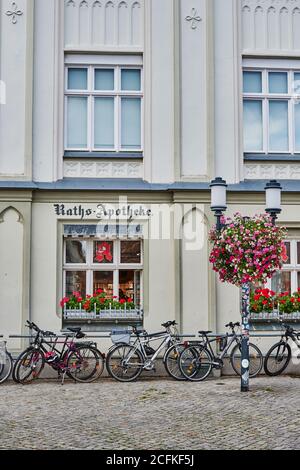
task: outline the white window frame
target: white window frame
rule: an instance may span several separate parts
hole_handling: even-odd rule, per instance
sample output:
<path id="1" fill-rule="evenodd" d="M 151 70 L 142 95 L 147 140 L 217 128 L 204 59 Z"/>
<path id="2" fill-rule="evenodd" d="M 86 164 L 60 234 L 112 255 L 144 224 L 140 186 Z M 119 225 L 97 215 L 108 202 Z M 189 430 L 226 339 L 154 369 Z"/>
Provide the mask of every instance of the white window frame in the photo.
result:
<path id="1" fill-rule="evenodd" d="M 64 104 L 65 108 L 64 131 L 64 146 L 66 151 L 102 153 L 114 153 L 118 152 L 127 153 L 141 153 L 144 149 L 144 78 L 143 64 L 141 56 L 119 56 L 67 55 L 65 62 L 65 77 Z M 114 99 L 114 148 L 105 148 L 95 147 L 94 142 L 94 103 L 96 97 L 106 97 Z M 141 100 L 141 146 L 138 148 L 125 148 L 121 146 L 121 102 L 122 98 L 137 98 Z M 88 102 L 87 107 L 87 146 L 81 148 L 68 146 L 68 137 L 67 132 L 68 124 L 67 120 L 68 116 L 67 108 L 68 104 L 68 98 L 73 96 L 82 97 L 86 97 Z M 121 69 L 139 69 L 141 72 L 141 91 L 131 91 L 121 90 Z M 95 69 L 114 69 L 114 90 L 103 91 L 94 89 Z M 87 68 L 87 90 L 68 90 L 68 70 L 72 68 Z"/>
<path id="2" fill-rule="evenodd" d="M 248 59 L 244 59 L 243 64 L 243 72 L 262 72 L 262 93 L 247 93 L 243 92 L 243 102 L 246 100 L 262 101 L 263 135 L 263 150 L 250 150 L 244 147 L 244 153 L 271 154 L 277 154 L 296 155 L 300 154 L 300 149 L 296 150 L 296 135 L 295 128 L 294 103 L 295 98 L 299 99 L 299 96 L 296 96 L 292 86 L 294 73 L 300 73 L 300 60 L 294 60 L 290 61 L 284 60 Z M 269 101 L 288 101 L 288 132 L 289 146 L 288 150 L 270 150 L 269 120 Z M 285 94 L 279 94 L 269 93 L 269 86 L 268 82 L 269 72 L 283 72 L 287 73 L 288 83 L 288 92 Z"/>
<path id="3" fill-rule="evenodd" d="M 300 264 L 297 264 L 297 255 L 298 257 L 297 248 L 297 243 L 299 242 L 300 244 L 300 238 L 294 238 L 292 239 L 287 239 L 283 241 L 286 243 L 290 243 L 290 264 L 284 264 L 281 271 L 284 272 L 290 272 L 291 274 L 291 294 L 292 294 L 297 291 L 298 287 L 300 288 L 300 281 L 298 286 L 298 273 L 300 273 Z M 272 281 L 270 278 L 267 283 L 267 286 L 270 290 L 272 285 Z"/>
<path id="4" fill-rule="evenodd" d="M 109 271 L 113 271 L 113 295 L 119 298 L 119 271 L 132 271 L 140 273 L 140 303 L 139 308 L 143 308 L 143 286 L 144 264 L 144 260 L 143 239 L 117 239 L 112 237 L 103 239 L 74 237 L 75 238 L 64 238 L 63 259 L 63 295 L 66 296 L 66 272 L 79 271 L 86 272 L 86 295 L 93 295 L 93 272 Z M 86 263 L 82 264 L 72 263 L 66 263 L 66 243 L 68 240 L 86 242 Z M 123 264 L 121 262 L 121 242 L 125 242 L 128 241 L 139 241 L 141 244 L 141 263 Z M 93 263 L 93 254 L 94 242 L 100 242 L 102 241 L 108 241 L 113 242 L 114 251 L 113 252 L 113 263 Z"/>

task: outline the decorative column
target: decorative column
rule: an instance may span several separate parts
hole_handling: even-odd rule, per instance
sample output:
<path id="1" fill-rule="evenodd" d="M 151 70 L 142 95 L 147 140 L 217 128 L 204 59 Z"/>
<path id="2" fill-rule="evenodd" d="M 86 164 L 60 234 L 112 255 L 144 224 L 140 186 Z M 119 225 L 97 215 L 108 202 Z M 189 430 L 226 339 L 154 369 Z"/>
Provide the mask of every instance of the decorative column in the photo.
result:
<path id="1" fill-rule="evenodd" d="M 242 286 L 242 332 L 241 355 L 241 392 L 249 392 L 249 327 L 250 305 L 250 284 L 245 282 Z"/>

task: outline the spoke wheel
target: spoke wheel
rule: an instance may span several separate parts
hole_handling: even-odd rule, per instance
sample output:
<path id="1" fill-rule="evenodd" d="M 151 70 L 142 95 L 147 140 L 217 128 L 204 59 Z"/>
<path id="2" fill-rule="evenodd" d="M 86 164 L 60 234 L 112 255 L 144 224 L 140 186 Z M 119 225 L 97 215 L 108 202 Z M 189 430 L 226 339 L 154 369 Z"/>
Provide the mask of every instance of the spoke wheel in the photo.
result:
<path id="1" fill-rule="evenodd" d="M 271 347 L 271 348 L 266 355 L 265 359 L 264 366 L 265 373 L 269 376 L 277 376 L 281 374 L 287 367 L 290 361 L 291 357 L 291 348 L 287 343 L 283 342 L 279 342 Z"/>
<path id="2" fill-rule="evenodd" d="M 255 344 L 249 343 L 249 377 L 254 377 L 258 375 L 261 371 L 263 366 L 263 358 L 262 354 L 260 350 Z M 233 349 L 230 356 L 230 360 L 232 367 L 237 375 L 241 376 L 241 345 L 237 344 Z"/>
<path id="3" fill-rule="evenodd" d="M 45 364 L 45 360 L 43 352 L 39 350 L 33 349 L 29 349 L 22 354 L 18 359 L 16 365 L 15 373 L 16 381 L 23 384 L 26 384 L 31 382 L 39 377 L 43 369 Z"/>
<path id="4" fill-rule="evenodd" d="M 13 367 L 13 361 L 11 355 L 5 350 L 1 351 L 0 352 L 0 384 L 5 382 L 9 377 L 12 371 Z"/>
<path id="5" fill-rule="evenodd" d="M 172 346 L 167 350 L 164 360 L 164 365 L 167 372 L 170 376 L 176 380 L 180 381 L 184 381 L 188 379 L 182 374 L 182 373 L 180 369 L 179 359 L 182 352 L 185 348 L 186 347 L 182 344 L 176 344 Z"/>
<path id="6" fill-rule="evenodd" d="M 140 351 L 135 349 L 133 346 L 126 344 L 119 344 L 113 349 L 108 353 L 106 365 L 108 373 L 115 379 L 121 382 L 130 382 L 135 380 L 141 374 L 143 369 L 144 361 L 143 357 Z"/>
<path id="7" fill-rule="evenodd" d="M 92 382 L 98 379 L 101 375 L 104 369 L 104 359 L 101 353 L 95 348 L 88 346 L 80 346 L 70 353 L 67 362 L 67 375 L 76 381 L 81 382 Z"/>
<path id="8" fill-rule="evenodd" d="M 191 381 L 202 381 L 206 379 L 209 375 L 212 369 L 212 358 L 210 352 L 204 347 L 200 345 L 192 345 L 182 351 L 179 362 L 180 366 L 180 370 L 185 378 Z"/>

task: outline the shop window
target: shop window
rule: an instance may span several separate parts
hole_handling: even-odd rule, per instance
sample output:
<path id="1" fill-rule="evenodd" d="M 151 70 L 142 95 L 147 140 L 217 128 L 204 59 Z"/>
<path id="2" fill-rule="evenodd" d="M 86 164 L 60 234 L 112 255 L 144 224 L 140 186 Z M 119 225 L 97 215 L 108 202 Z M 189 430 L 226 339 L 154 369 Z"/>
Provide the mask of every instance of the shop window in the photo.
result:
<path id="1" fill-rule="evenodd" d="M 81 296 L 92 295 L 100 289 L 106 293 L 108 297 L 128 300 L 132 299 L 138 308 L 142 306 L 142 294 L 143 256 L 142 247 L 143 245 L 141 240 L 111 240 L 77 239 L 74 238 L 70 239 L 65 239 L 64 256 L 64 295 L 69 296 L 75 291 L 80 292 Z"/>

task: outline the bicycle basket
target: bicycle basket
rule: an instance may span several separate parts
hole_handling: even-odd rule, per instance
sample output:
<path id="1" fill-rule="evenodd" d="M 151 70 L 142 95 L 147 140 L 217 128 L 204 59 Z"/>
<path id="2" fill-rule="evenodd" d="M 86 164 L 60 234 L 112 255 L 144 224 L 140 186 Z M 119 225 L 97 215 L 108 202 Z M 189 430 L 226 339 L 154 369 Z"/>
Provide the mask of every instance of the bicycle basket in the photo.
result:
<path id="1" fill-rule="evenodd" d="M 111 334 L 111 341 L 115 344 L 123 343 L 130 344 L 130 340 L 131 336 L 130 332 L 126 331 L 122 330 L 124 331 L 112 331 Z"/>

